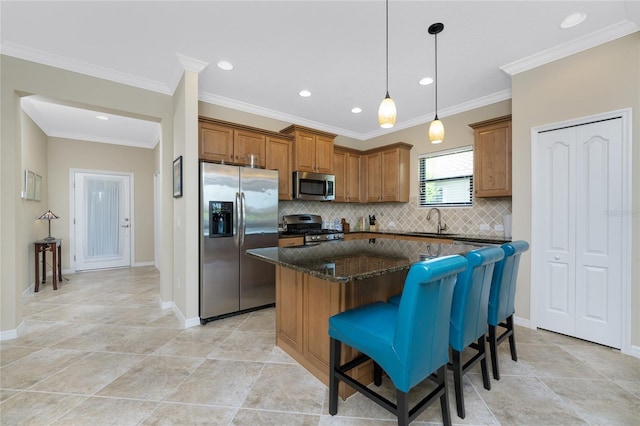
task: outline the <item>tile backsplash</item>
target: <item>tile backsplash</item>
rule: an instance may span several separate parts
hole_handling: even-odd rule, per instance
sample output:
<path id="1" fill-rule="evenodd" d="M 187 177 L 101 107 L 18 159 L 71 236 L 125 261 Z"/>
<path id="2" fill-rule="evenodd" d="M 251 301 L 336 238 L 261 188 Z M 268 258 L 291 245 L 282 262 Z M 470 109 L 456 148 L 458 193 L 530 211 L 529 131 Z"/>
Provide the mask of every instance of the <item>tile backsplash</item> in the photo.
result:
<path id="1" fill-rule="evenodd" d="M 376 215 L 378 230 L 386 231 L 436 232 L 437 217 L 432 216 L 430 221 L 426 220 L 430 208 L 417 208 L 417 197 L 411 197 L 410 202 L 406 203 L 375 203 L 359 204 L 328 202 L 300 201 L 279 201 L 280 222 L 283 215 L 307 213 L 321 215 L 324 221 L 345 218 L 350 225 L 352 231 L 356 230 L 359 217 Z M 474 198 L 473 206 L 464 208 L 446 207 L 440 208 L 442 215 L 442 223 L 448 225 L 445 232 L 471 235 L 504 236 L 504 232 L 501 228 L 503 224 L 503 216 L 511 214 L 511 197 L 503 198 Z"/>

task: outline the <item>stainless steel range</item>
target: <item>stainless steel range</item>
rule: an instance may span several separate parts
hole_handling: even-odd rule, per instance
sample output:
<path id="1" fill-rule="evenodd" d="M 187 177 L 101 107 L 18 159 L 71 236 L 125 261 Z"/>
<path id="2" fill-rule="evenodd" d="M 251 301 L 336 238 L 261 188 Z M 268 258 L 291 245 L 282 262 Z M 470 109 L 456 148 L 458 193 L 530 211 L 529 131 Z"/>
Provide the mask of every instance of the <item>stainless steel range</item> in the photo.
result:
<path id="1" fill-rule="evenodd" d="M 300 235 L 304 236 L 305 245 L 315 244 L 319 243 L 344 239 L 344 233 L 338 230 L 324 229 L 322 227 L 323 222 L 321 216 L 309 214 L 297 214 L 295 215 L 287 215 L 283 217 L 284 235 Z"/>

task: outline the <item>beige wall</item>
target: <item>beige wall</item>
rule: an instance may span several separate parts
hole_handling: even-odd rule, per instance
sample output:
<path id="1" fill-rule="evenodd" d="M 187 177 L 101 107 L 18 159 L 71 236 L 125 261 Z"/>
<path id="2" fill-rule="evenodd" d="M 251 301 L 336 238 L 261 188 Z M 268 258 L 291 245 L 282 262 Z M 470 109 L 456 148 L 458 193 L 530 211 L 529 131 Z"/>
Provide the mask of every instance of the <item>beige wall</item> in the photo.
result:
<path id="1" fill-rule="evenodd" d="M 638 124 L 640 120 L 640 31 L 628 36 L 535 69 L 514 76 L 512 80 L 513 110 L 513 188 L 513 236 L 517 239 L 531 240 L 531 129 L 535 127 L 625 108 L 633 108 L 632 190 L 633 206 L 630 212 L 633 230 L 632 241 L 632 322 L 632 345 L 640 346 L 640 262 L 640 211 L 640 132 Z M 522 260 L 517 293 L 516 308 L 517 316 L 530 319 L 530 292 L 537 289 L 530 281 L 530 255 L 526 254 Z"/>
<path id="2" fill-rule="evenodd" d="M 36 219 L 50 208 L 47 188 L 49 184 L 46 157 L 48 148 L 47 137 L 28 115 L 21 113 L 21 128 L 23 136 L 22 147 L 23 152 L 21 172 L 24 180 L 24 171 L 29 170 L 42 177 L 41 200 L 35 201 L 22 199 L 20 203 L 24 219 L 22 233 L 27 237 L 23 243 L 23 252 L 28 253 L 26 257 L 27 269 L 27 280 L 23 282 L 20 290 L 24 290 L 34 283 L 35 276 L 34 261 L 34 247 L 33 242 L 44 238 L 48 235 L 48 221 Z M 54 232 L 56 223 L 55 219 L 52 223 L 52 235 L 58 237 Z M 47 273 L 52 273 L 50 268 Z M 52 209 L 54 213 L 58 213 Z"/>
<path id="3" fill-rule="evenodd" d="M 73 215 L 70 211 L 70 169 L 93 172 L 120 172 L 133 174 L 133 184 L 132 189 L 134 198 L 132 222 L 134 251 L 132 253 L 132 264 L 151 264 L 154 259 L 154 247 L 153 220 L 148 220 L 154 216 L 153 205 L 154 196 L 153 189 L 154 154 L 152 149 L 138 148 L 116 145 L 59 138 L 49 138 L 48 150 L 49 192 L 56 195 L 50 198 L 50 207 L 61 219 L 52 224 L 52 233 L 57 237 L 63 239 L 62 254 L 62 268 L 68 270 L 72 253 L 69 253 L 70 221 Z"/>
<path id="4" fill-rule="evenodd" d="M 169 146 L 161 151 L 161 168 L 163 176 L 162 208 L 167 211 L 165 220 L 171 223 L 172 214 L 169 209 L 172 198 L 166 183 L 166 178 L 170 179 L 173 138 L 172 123 L 172 96 L 137 88 L 2 55 L 0 62 L 0 139 L 0 240 L 0 338 L 9 338 L 17 332 L 22 322 L 21 292 L 30 283 L 33 258 L 30 246 L 35 235 L 40 233 L 42 224 L 33 220 L 33 215 L 24 211 L 24 202 L 21 197 L 24 157 L 28 163 L 47 163 L 47 151 L 23 152 L 23 140 L 27 150 L 30 142 L 26 140 L 29 131 L 22 128 L 22 114 L 19 102 L 21 96 L 34 94 L 76 106 L 81 106 L 159 121 L 162 128 L 161 143 Z M 48 186 L 48 176 L 43 175 L 48 200 L 52 201 L 65 194 L 54 193 Z M 161 273 L 161 289 L 164 297 L 170 300 L 164 279 Z M 172 251 L 172 246 L 164 244 L 163 251 Z M 32 232 L 30 224 L 38 229 Z M 161 228 L 168 229 L 163 221 Z M 52 223 L 52 232 L 56 225 Z"/>

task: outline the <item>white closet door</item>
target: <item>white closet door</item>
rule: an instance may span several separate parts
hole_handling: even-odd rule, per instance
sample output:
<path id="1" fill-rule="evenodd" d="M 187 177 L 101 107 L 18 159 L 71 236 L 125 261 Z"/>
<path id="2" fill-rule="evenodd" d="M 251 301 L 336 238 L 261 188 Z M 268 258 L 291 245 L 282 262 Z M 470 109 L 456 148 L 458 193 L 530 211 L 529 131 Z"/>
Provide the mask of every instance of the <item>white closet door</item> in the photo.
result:
<path id="1" fill-rule="evenodd" d="M 622 119 L 612 119 L 541 133 L 539 137 L 538 154 L 540 173 L 537 198 L 543 205 L 538 211 L 544 212 L 538 227 L 542 270 L 539 297 L 539 327 L 617 348 L 621 347 L 621 301 L 622 174 Z"/>
<path id="2" fill-rule="evenodd" d="M 616 119 L 576 127 L 577 165 L 577 207 L 576 228 L 576 336 L 588 340 L 619 348 L 621 343 L 621 268 L 622 196 L 621 119 Z"/>
<path id="3" fill-rule="evenodd" d="M 540 228 L 540 236 L 543 270 L 540 275 L 543 282 L 541 287 L 539 327 L 567 334 L 573 334 L 575 327 L 575 231 L 574 220 L 576 216 L 575 191 L 575 149 L 573 129 L 563 129 L 540 134 L 539 155 L 542 170 L 539 184 L 541 201 L 545 207 L 539 210 L 544 216 L 538 220 L 544 225 Z"/>

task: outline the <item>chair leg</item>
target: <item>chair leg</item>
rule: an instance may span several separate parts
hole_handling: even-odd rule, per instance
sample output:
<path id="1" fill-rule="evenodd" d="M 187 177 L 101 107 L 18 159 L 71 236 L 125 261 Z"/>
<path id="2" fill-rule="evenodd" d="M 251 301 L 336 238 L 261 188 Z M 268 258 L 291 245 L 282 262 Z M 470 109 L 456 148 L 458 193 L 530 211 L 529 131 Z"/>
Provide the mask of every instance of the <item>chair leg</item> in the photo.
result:
<path id="1" fill-rule="evenodd" d="M 496 326 L 489 325 L 489 341 L 491 357 L 493 376 L 496 381 L 500 379 L 498 362 L 497 347 Z"/>
<path id="2" fill-rule="evenodd" d="M 491 390 L 491 385 L 489 376 L 488 371 L 486 353 L 486 345 L 485 338 L 484 334 L 479 337 L 477 342 L 478 346 L 478 350 L 481 355 L 481 369 L 483 380 L 483 385 L 486 390 Z"/>
<path id="3" fill-rule="evenodd" d="M 443 424 L 446 426 L 451 426 L 452 424 L 451 416 L 449 408 L 448 390 L 447 371 L 447 366 L 443 365 L 437 370 L 438 386 L 443 385 L 444 389 L 443 393 L 440 398 L 440 402 L 443 419 Z"/>
<path id="4" fill-rule="evenodd" d="M 338 392 L 339 381 L 335 373 L 339 365 L 341 350 L 341 342 L 331 337 L 330 342 L 330 368 L 329 389 L 330 393 L 329 398 L 329 412 L 332 416 L 337 414 Z"/>
<path id="5" fill-rule="evenodd" d="M 465 412 L 462 382 L 463 370 L 461 360 L 461 352 L 452 349 L 452 356 L 453 362 L 452 367 L 454 378 L 454 385 L 456 401 L 457 413 L 460 418 L 465 419 Z"/>
<path id="6" fill-rule="evenodd" d="M 396 389 L 397 399 L 397 413 L 396 411 L 398 426 L 405 426 L 409 425 L 409 407 L 408 394 L 405 392 Z"/>
<path id="7" fill-rule="evenodd" d="M 507 327 L 508 330 L 510 334 L 509 337 L 509 343 L 511 355 L 511 357 L 513 361 L 517 361 L 517 355 L 515 339 L 515 333 L 513 323 L 513 314 L 506 319 Z"/>
<path id="8" fill-rule="evenodd" d="M 382 382 L 382 369 L 377 362 L 373 361 L 374 385 L 375 384 L 376 386 L 380 386 Z"/>

